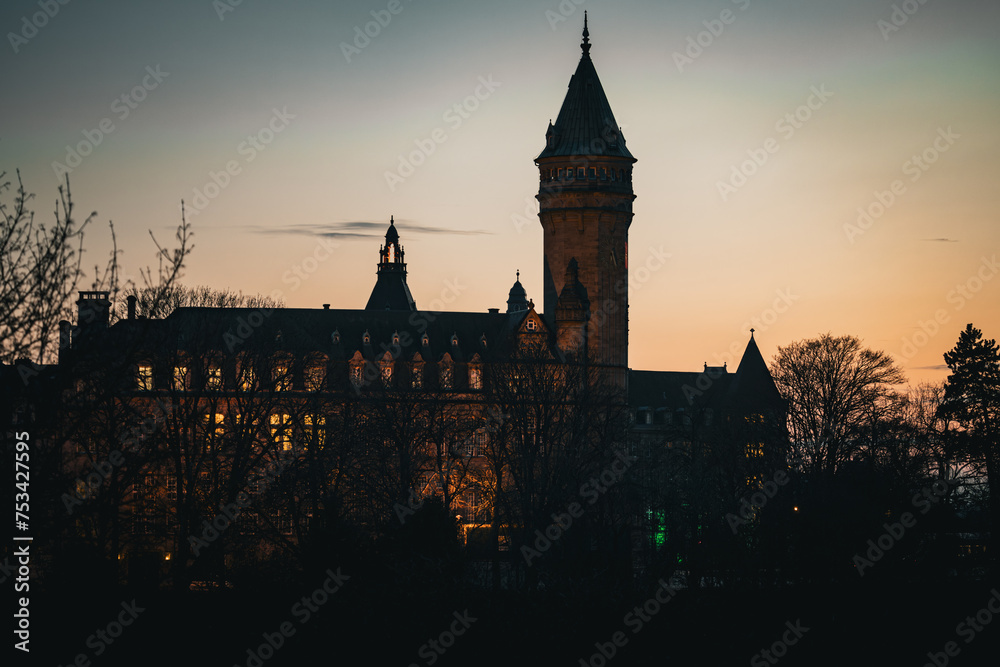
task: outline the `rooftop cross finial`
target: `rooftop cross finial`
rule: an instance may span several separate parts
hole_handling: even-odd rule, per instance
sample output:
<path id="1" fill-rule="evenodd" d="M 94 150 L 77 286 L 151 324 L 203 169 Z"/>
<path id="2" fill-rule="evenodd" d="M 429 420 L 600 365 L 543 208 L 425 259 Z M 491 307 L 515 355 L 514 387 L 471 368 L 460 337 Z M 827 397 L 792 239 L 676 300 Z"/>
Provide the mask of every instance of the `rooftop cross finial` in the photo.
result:
<path id="1" fill-rule="evenodd" d="M 589 33 L 588 26 L 587 11 L 585 11 L 585 16 L 583 32 L 583 41 L 581 46 L 584 56 L 589 57 L 589 53 L 591 46 L 589 40 Z"/>

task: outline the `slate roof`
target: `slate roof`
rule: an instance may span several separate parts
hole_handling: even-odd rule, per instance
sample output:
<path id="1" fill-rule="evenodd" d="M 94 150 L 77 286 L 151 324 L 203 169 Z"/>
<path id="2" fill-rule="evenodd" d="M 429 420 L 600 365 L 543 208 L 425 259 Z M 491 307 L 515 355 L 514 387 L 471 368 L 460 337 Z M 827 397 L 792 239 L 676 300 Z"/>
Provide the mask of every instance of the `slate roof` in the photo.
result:
<path id="1" fill-rule="evenodd" d="M 566 96 L 554 125 L 550 124 L 547 134 L 547 146 L 536 159 L 563 156 L 618 156 L 637 161 L 628 150 L 621 132 L 590 56 L 589 34 L 585 18 L 583 53 L 575 73 L 570 80 Z"/>
<path id="2" fill-rule="evenodd" d="M 776 408 L 783 408 L 785 403 L 776 387 L 752 334 L 735 374 L 718 367 L 707 367 L 700 372 L 652 371 L 629 370 L 629 403 L 636 407 L 683 409 L 689 411 L 696 408 L 719 407 L 725 406 L 743 410 L 764 411 Z"/>
<path id="3" fill-rule="evenodd" d="M 375 310 L 390 311 L 405 311 L 410 312 L 418 310 L 405 279 L 405 274 L 401 271 L 391 271 L 383 270 L 378 273 L 376 283 L 373 288 L 365 309 L 369 311 Z"/>
<path id="4" fill-rule="evenodd" d="M 177 309 L 163 320 L 122 320 L 111 328 L 111 334 L 122 342 L 130 339 L 153 351 L 158 347 L 201 353 L 214 349 L 224 353 L 238 353 L 241 348 L 288 352 L 294 355 L 303 355 L 315 352 L 325 354 L 333 361 L 347 361 L 359 350 L 366 359 L 374 360 L 393 348 L 395 335 L 399 336 L 400 360 L 410 360 L 419 352 L 423 361 L 439 361 L 447 352 L 455 362 L 469 361 L 477 352 L 484 361 L 498 350 L 502 350 L 529 311 L 512 313 L 371 311 L 367 310 L 280 308 L 269 311 L 252 308 L 218 308 L 186 307 Z M 427 345 L 423 343 L 423 333 L 427 333 Z"/>

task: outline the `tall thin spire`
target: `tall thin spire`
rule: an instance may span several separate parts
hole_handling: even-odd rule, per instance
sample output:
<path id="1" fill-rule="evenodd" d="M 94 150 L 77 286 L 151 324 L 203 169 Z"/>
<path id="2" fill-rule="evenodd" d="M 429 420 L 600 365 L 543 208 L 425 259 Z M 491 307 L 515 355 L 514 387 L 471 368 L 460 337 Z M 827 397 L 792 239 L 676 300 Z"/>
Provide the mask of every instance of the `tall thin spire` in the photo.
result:
<path id="1" fill-rule="evenodd" d="M 588 57 L 589 59 L 589 54 L 591 46 L 589 40 L 589 33 L 588 26 L 587 11 L 585 10 L 583 34 L 583 41 L 581 45 L 584 57 Z"/>

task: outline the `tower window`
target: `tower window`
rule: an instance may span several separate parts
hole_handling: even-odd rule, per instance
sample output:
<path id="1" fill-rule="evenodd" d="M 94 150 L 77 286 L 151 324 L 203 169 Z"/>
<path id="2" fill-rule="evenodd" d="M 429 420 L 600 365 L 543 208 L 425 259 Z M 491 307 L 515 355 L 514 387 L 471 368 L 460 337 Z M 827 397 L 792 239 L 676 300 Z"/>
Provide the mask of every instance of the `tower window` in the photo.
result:
<path id="1" fill-rule="evenodd" d="M 530 331 L 534 331 L 537 329 L 537 325 L 534 319 L 529 318 L 526 324 L 526 329 Z"/>
<path id="2" fill-rule="evenodd" d="M 563 179 L 565 174 L 565 170 L 563 168 L 559 168 L 558 171 L 558 177 L 561 181 Z"/>
<path id="3" fill-rule="evenodd" d="M 592 180 L 596 180 L 597 176 L 597 172 L 596 167 L 591 167 L 588 169 L 589 179 Z"/>
<path id="4" fill-rule="evenodd" d="M 470 366 L 469 371 L 469 389 L 478 391 L 482 389 L 482 370 L 478 367 L 474 366 Z"/>
<path id="5" fill-rule="evenodd" d="M 585 177 L 585 168 L 581 167 L 580 167 L 578 168 L 577 169 L 577 178 L 582 179 L 586 178 Z"/>

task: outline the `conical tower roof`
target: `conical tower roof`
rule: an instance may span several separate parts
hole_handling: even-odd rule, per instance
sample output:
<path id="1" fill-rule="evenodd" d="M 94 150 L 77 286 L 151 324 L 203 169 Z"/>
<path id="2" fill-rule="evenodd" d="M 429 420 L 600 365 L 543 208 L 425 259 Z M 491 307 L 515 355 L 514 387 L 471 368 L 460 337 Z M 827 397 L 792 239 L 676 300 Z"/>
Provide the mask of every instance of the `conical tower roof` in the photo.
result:
<path id="1" fill-rule="evenodd" d="M 568 91 L 554 125 L 550 124 L 547 134 L 547 146 L 535 160 L 551 157 L 583 155 L 617 156 L 636 160 L 628 150 L 590 56 L 589 32 L 585 13 L 582 49 L 583 53 L 575 73 L 570 80 Z"/>

